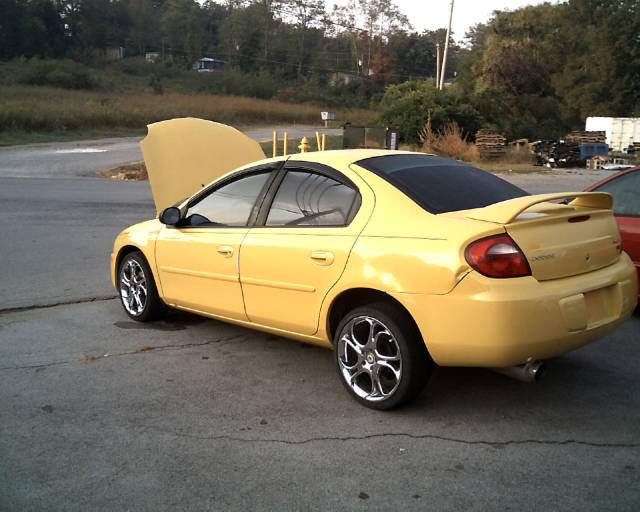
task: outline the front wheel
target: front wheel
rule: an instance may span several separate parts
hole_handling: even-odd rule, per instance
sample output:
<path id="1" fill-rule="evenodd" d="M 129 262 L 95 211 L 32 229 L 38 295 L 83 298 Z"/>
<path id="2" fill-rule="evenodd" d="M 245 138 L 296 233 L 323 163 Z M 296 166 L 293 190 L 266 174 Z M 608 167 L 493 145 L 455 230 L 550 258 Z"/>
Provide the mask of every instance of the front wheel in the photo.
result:
<path id="1" fill-rule="evenodd" d="M 433 363 L 418 331 L 406 312 L 400 308 L 387 303 L 378 303 L 357 308 L 348 313 L 338 326 L 335 337 L 335 357 L 338 373 L 345 387 L 358 402 L 370 408 L 382 410 L 394 408 L 415 398 L 428 382 L 433 367 Z"/>
<path id="2" fill-rule="evenodd" d="M 124 256 L 119 266 L 118 277 L 118 284 L 121 302 L 126 313 L 134 320 L 144 322 L 158 319 L 164 312 L 164 305 L 158 294 L 153 275 L 145 258 L 141 252 L 135 251 Z"/>

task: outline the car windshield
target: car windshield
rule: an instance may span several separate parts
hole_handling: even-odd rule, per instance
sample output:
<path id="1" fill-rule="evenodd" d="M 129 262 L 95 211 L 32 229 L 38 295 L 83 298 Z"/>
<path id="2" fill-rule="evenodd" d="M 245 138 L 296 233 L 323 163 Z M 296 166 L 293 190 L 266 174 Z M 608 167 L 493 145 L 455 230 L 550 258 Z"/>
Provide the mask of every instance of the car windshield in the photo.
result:
<path id="1" fill-rule="evenodd" d="M 356 162 L 362 167 L 382 177 L 409 197 L 428 212 L 436 214 L 484 207 L 502 201 L 528 195 L 524 190 L 490 173 L 474 167 L 466 163 L 435 156 L 415 154 L 396 154 L 366 159 Z"/>

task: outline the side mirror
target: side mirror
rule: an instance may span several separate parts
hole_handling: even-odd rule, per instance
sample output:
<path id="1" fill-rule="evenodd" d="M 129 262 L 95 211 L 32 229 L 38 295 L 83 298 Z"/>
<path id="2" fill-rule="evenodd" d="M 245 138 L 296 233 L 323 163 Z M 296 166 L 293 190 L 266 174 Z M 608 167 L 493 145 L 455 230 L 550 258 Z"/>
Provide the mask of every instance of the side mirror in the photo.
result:
<path id="1" fill-rule="evenodd" d="M 180 221 L 182 216 L 180 209 L 176 207 L 171 207 L 164 209 L 159 218 L 160 222 L 166 225 L 173 226 L 177 225 Z"/>

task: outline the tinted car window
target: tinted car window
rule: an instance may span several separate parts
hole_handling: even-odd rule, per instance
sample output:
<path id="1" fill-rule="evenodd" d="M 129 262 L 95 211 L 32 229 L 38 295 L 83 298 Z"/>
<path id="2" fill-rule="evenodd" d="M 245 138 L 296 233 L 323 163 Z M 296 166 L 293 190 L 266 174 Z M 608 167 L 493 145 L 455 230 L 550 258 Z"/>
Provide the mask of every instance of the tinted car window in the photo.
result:
<path id="1" fill-rule="evenodd" d="M 606 192 L 612 195 L 614 199 L 613 209 L 616 216 L 640 216 L 640 171 L 635 171 L 619 176 L 619 177 L 600 186 L 596 190 L 600 192 Z"/>
<path id="2" fill-rule="evenodd" d="M 360 166 L 381 176 L 412 199 L 425 210 L 434 214 L 483 207 L 505 200 L 528 195 L 525 191 L 494 175 L 465 163 L 435 156 L 410 154 L 401 154 L 370 158 L 357 162 Z"/>
<path id="3" fill-rule="evenodd" d="M 265 172 L 241 178 L 217 189 L 199 201 L 188 209 L 186 217 L 186 225 L 190 226 L 211 225 L 234 226 L 246 226 L 256 199 L 265 185 L 270 173 Z"/>
<path id="4" fill-rule="evenodd" d="M 300 171 L 288 171 L 276 194 L 268 215 L 266 223 L 267 226 L 339 226 L 347 224 L 350 211 L 357 193 L 354 189 L 324 175 Z"/>

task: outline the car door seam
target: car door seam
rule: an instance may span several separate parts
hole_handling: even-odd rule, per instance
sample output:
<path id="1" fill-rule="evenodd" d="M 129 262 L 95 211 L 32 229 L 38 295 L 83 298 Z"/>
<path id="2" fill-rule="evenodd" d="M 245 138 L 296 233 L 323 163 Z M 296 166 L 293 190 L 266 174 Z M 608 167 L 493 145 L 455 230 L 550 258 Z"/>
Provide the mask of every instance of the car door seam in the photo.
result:
<path id="1" fill-rule="evenodd" d="M 332 285 L 327 290 L 320 304 L 317 318 L 316 329 L 312 335 L 317 335 L 320 329 L 320 321 L 325 302 L 330 293 L 339 283 L 347 269 L 355 245 L 370 221 L 375 210 L 376 204 L 376 196 L 371 186 L 349 165 L 349 169 L 356 174 L 361 181 L 366 185 L 371 192 L 372 200 L 373 203 L 368 217 L 359 232 L 355 236 L 346 258 L 345 263 L 340 274 Z M 353 219 L 354 221 L 357 214 L 356 214 Z"/>

